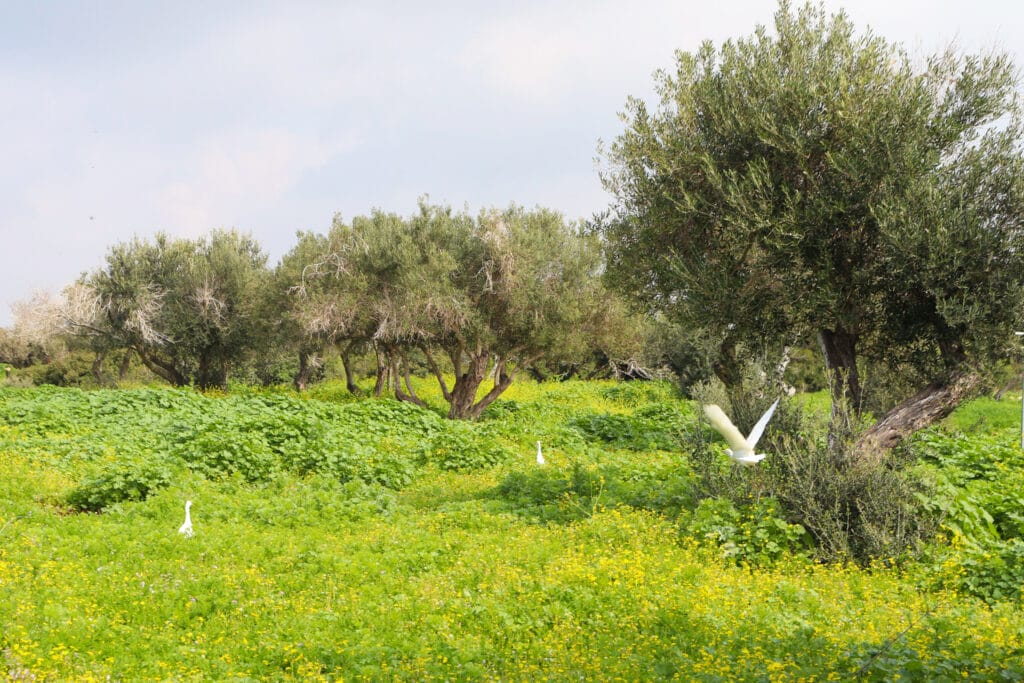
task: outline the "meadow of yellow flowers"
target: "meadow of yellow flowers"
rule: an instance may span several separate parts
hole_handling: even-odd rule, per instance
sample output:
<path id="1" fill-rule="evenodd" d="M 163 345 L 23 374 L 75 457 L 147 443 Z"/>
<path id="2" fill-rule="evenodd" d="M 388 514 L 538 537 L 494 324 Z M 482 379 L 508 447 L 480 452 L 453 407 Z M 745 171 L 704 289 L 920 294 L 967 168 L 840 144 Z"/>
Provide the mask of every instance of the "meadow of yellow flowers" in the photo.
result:
<path id="1" fill-rule="evenodd" d="M 332 398 L 326 389 L 316 398 L 264 401 L 260 396 L 204 397 L 166 390 L 79 392 L 71 390 L 0 390 L 0 656 L 7 681 L 495 680 L 677 680 L 726 681 L 917 680 L 1019 680 L 1024 677 L 1024 615 L 1019 597 L 984 601 L 956 587 L 956 574 L 966 571 L 954 545 L 939 543 L 931 559 L 866 567 L 815 562 L 807 552 L 784 552 L 774 561 L 751 565 L 727 556 L 718 545 L 684 532 L 679 514 L 560 493 L 547 516 L 525 511 L 499 494 L 508 476 L 537 469 L 532 442 L 546 440 L 549 466 L 569 478 L 573 458 L 612 458 L 649 463 L 659 473 L 686 455 L 658 449 L 588 449 L 566 425 L 579 413 L 631 416 L 646 405 L 643 393 L 621 393 L 605 382 L 521 386 L 508 397 L 504 415 L 475 426 L 477 442 L 462 434 L 469 452 L 491 439 L 508 453 L 494 465 L 446 468 L 413 438 L 421 428 L 435 441 L 447 434 L 443 422 L 397 409 L 383 434 L 366 427 L 375 447 L 357 454 L 389 463 L 381 475 L 345 477 L 285 464 L 254 480 L 237 471 L 215 472 L 175 461 L 175 439 L 185 403 L 205 413 L 254 415 L 280 433 L 303 430 L 294 416 Z M 67 498 L 83 481 L 104 482 L 102 512 L 80 511 Z M 395 479 L 397 456 L 408 452 L 416 467 L 399 487 L 381 484 Z M 269 435 L 240 455 L 289 452 Z M 193 538 L 176 534 L 187 499 L 192 501 Z M 119 462 L 166 462 L 167 473 L 121 468 Z M 325 426 L 350 414 L 321 414 Z M 672 401 L 668 390 L 657 389 L 655 400 Z M 288 421 L 272 411 L 288 409 Z"/>

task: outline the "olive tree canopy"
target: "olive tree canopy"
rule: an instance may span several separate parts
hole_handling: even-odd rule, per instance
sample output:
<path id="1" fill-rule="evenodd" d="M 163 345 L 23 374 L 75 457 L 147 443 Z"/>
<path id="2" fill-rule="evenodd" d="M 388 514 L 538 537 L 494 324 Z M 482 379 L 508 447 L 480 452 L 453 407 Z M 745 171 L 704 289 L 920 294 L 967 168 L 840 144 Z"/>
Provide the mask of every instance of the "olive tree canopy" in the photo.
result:
<path id="1" fill-rule="evenodd" d="M 214 231 L 206 237 L 193 240 L 172 238 L 160 233 L 152 240 L 136 239 L 113 246 L 107 253 L 105 265 L 64 290 L 61 300 L 41 307 L 39 317 L 49 322 L 51 328 L 86 339 L 97 348 L 131 348 L 152 372 L 176 386 L 193 384 L 201 388 L 225 387 L 231 366 L 242 359 L 257 343 L 258 329 L 255 318 L 260 283 L 266 275 L 266 258 L 253 238 L 234 231 Z"/>
<path id="2" fill-rule="evenodd" d="M 1024 302 L 1024 178 L 1016 69 L 1005 54 L 963 56 L 951 50 L 920 61 L 872 32 L 858 32 L 844 14 L 828 15 L 821 6 L 807 5 L 795 11 L 784 1 L 776 13 L 774 31 L 760 26 L 752 36 L 720 45 L 704 44 L 696 54 L 678 53 L 674 72 L 656 75 L 661 102 L 654 110 L 632 98 L 623 117 L 627 128 L 607 150 L 603 182 L 615 198 L 613 210 L 600 224 L 607 243 L 609 279 L 620 288 L 683 324 L 710 330 L 721 340 L 719 374 L 727 383 L 736 346 L 816 337 L 831 378 L 835 409 L 845 397 L 859 410 L 863 394 L 857 365 L 868 358 L 919 378 L 919 391 L 884 415 L 861 442 L 876 452 L 948 413 L 978 385 L 979 370 L 1011 349 Z"/>
<path id="3" fill-rule="evenodd" d="M 354 219 L 349 226 L 337 220 L 326 240 L 326 251 L 304 269 L 304 285 L 296 291 L 301 306 L 318 313 L 339 338 L 365 339 L 376 346 L 392 378 L 396 397 L 418 402 L 409 380 L 413 353 L 437 379 L 452 418 L 475 418 L 512 383 L 516 375 L 547 354 L 585 353 L 588 332 L 601 314 L 600 251 L 595 240 L 552 210 L 515 208 L 485 210 L 475 216 L 423 202 L 417 213 L 407 218 L 379 211 Z"/>

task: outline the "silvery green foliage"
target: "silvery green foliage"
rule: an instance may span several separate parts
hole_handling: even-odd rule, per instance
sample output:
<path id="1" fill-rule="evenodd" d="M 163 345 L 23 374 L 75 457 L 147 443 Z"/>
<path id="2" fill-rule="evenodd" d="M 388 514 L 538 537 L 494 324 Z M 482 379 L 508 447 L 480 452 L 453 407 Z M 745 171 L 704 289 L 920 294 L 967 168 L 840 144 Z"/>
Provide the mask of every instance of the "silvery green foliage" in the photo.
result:
<path id="1" fill-rule="evenodd" d="M 1022 312 L 1018 304 L 1024 295 L 1024 166 L 1016 70 L 1006 54 L 959 55 L 953 49 L 921 61 L 875 34 L 858 31 L 844 14 L 828 15 L 822 6 L 808 5 L 796 10 L 784 1 L 776 14 L 774 31 L 760 26 L 753 35 L 677 56 L 675 69 L 656 76 L 661 101 L 655 107 L 631 98 L 625 112 L 626 129 L 605 151 L 604 185 L 616 196 L 613 210 L 599 222 L 607 243 L 609 280 L 650 308 L 663 310 L 675 321 L 721 340 L 718 375 L 727 381 L 737 354 L 800 337 L 821 346 L 835 395 L 862 407 L 859 367 L 865 359 L 893 367 L 913 368 L 922 386 L 940 383 L 1005 355 Z"/>

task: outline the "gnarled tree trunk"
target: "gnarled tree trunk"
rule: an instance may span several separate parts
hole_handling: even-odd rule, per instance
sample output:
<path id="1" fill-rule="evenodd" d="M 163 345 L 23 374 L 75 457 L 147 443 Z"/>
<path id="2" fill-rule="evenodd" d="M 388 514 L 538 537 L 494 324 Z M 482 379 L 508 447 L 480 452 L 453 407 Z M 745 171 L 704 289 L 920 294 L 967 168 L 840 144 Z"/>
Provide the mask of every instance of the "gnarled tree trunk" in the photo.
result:
<path id="1" fill-rule="evenodd" d="M 463 372 L 462 363 L 458 363 L 458 369 L 455 382 L 450 392 L 448 419 L 467 419 L 474 420 L 480 417 L 484 410 L 510 386 L 519 370 L 530 366 L 539 358 L 541 354 L 520 360 L 512 370 L 508 372 L 508 360 L 505 356 L 496 358 L 494 370 L 494 383 L 491 389 L 477 401 L 476 396 L 480 385 L 487 376 L 491 357 L 487 352 L 478 352 L 468 355 L 468 365 Z"/>
<path id="2" fill-rule="evenodd" d="M 118 373 L 118 382 L 123 382 L 125 379 L 129 371 L 131 363 L 131 358 L 133 353 L 133 349 L 129 347 L 125 351 L 120 363 Z"/>
<path id="3" fill-rule="evenodd" d="M 837 326 L 836 330 L 822 329 L 818 330 L 818 341 L 823 354 L 828 372 L 833 409 L 833 417 L 835 417 L 835 411 L 842 408 L 844 402 L 853 408 L 855 414 L 859 415 L 862 408 L 862 392 L 859 380 L 856 346 L 859 336 Z"/>
<path id="4" fill-rule="evenodd" d="M 372 392 L 374 397 L 378 397 L 382 396 L 384 389 L 387 385 L 390 371 L 390 367 L 380 349 L 376 343 L 374 343 L 374 349 L 376 361 L 376 378 L 375 385 Z"/>
<path id="5" fill-rule="evenodd" d="M 852 453 L 856 459 L 878 459 L 886 451 L 894 447 L 911 434 L 946 417 L 963 401 L 973 396 L 981 385 L 981 378 L 976 372 L 964 371 L 953 376 L 946 384 L 933 384 L 897 405 L 880 418 L 875 424 L 862 434 L 854 445 Z"/>
<path id="6" fill-rule="evenodd" d="M 201 354 L 195 380 L 197 387 L 203 390 L 214 389 L 227 389 L 228 365 L 224 359 L 215 357 L 212 354 L 206 353 Z"/>
<path id="7" fill-rule="evenodd" d="M 736 356 L 736 341 L 730 337 L 726 337 L 720 344 L 717 357 L 712 364 L 712 369 L 716 377 L 721 381 L 728 391 L 734 390 L 742 384 L 742 373 L 739 361 Z"/>
<path id="8" fill-rule="evenodd" d="M 140 359 L 147 368 L 156 375 L 176 387 L 188 386 L 188 379 L 174 366 L 173 362 L 163 359 L 147 351 L 142 350 L 145 347 L 132 347 L 138 355 Z"/>
<path id="9" fill-rule="evenodd" d="M 450 407 L 448 415 L 448 419 L 474 419 L 483 411 L 474 411 L 477 390 L 486 376 L 489 363 L 489 355 L 481 353 L 470 354 L 465 372 L 457 375 L 449 396 Z"/>
<path id="10" fill-rule="evenodd" d="M 416 394 L 411 382 L 409 364 L 405 354 L 395 347 L 386 347 L 386 352 L 389 362 L 395 396 L 397 400 L 413 403 L 424 408 L 426 405 Z M 404 380 L 405 389 L 401 388 Z"/>
<path id="11" fill-rule="evenodd" d="M 298 392 L 305 391 L 308 387 L 312 374 L 313 369 L 311 359 L 313 353 L 307 350 L 301 350 L 299 353 L 299 368 L 293 380 L 294 389 Z"/>
<path id="12" fill-rule="evenodd" d="M 346 382 L 346 387 L 349 392 L 354 395 L 362 395 L 362 391 L 356 383 L 351 361 L 351 352 L 356 342 L 351 342 L 339 348 L 339 354 L 345 374 Z"/>
<path id="13" fill-rule="evenodd" d="M 95 354 L 91 367 L 92 374 L 98 385 L 103 386 L 105 382 L 102 371 L 102 367 L 107 355 L 107 351 L 100 351 Z"/>

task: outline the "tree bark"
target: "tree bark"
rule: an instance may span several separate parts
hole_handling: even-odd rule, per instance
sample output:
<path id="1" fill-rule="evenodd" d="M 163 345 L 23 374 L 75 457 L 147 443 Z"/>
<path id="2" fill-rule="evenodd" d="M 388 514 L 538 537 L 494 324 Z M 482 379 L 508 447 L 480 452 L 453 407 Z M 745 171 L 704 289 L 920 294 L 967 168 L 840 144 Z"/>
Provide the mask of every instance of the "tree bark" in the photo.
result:
<path id="1" fill-rule="evenodd" d="M 479 387 L 486 376 L 487 367 L 489 363 L 489 355 L 485 353 L 476 353 L 469 356 L 468 365 L 463 373 L 456 376 L 455 382 L 450 392 L 448 419 L 473 419 L 473 406 L 476 400 L 476 394 Z"/>
<path id="2" fill-rule="evenodd" d="M 312 372 L 312 364 L 309 362 L 313 352 L 305 350 L 300 350 L 299 355 L 299 368 L 293 380 L 293 387 L 298 392 L 305 391 L 308 387 Z"/>
<path id="3" fill-rule="evenodd" d="M 133 350 L 133 349 L 129 347 L 125 351 L 120 364 L 118 372 L 118 382 L 123 382 L 129 372 Z"/>
<path id="4" fill-rule="evenodd" d="M 897 445 L 908 436 L 946 417 L 963 401 L 974 396 L 981 384 L 981 376 L 973 372 L 962 372 L 953 376 L 948 383 L 934 384 L 902 402 L 886 413 L 870 428 L 862 434 L 853 447 L 853 456 L 858 459 L 877 460 L 883 454 Z"/>
<path id="5" fill-rule="evenodd" d="M 440 368 L 435 361 L 428 347 L 424 344 L 421 348 L 430 367 L 438 382 L 444 399 L 449 402 L 451 401 L 451 391 L 447 385 Z"/>
<path id="6" fill-rule="evenodd" d="M 727 337 L 720 343 L 718 357 L 712 364 L 712 369 L 717 378 L 723 383 L 727 390 L 731 390 L 739 386 L 742 382 L 742 374 L 739 363 L 736 357 L 736 342 L 731 337 Z"/>
<path id="7" fill-rule="evenodd" d="M 844 404 L 850 406 L 856 415 L 860 415 L 862 408 L 862 391 L 859 380 L 856 346 L 859 336 L 837 326 L 836 330 L 820 329 L 818 333 L 818 340 L 825 360 L 832 399 L 832 418 L 837 418 L 837 410 L 844 410 Z"/>
<path id="8" fill-rule="evenodd" d="M 91 370 L 95 379 L 100 386 L 104 386 L 104 380 L 102 371 L 102 367 L 107 355 L 106 350 L 101 352 L 96 352 L 92 363 Z"/>
<path id="9" fill-rule="evenodd" d="M 373 396 L 379 398 L 383 393 L 384 389 L 387 385 L 389 372 L 390 367 L 385 358 L 382 354 L 380 348 L 374 342 L 374 349 L 376 361 L 376 379 L 373 391 Z"/>
<path id="10" fill-rule="evenodd" d="M 176 387 L 188 386 L 188 381 L 186 377 L 176 369 L 172 363 L 156 357 L 149 353 L 145 352 L 138 348 L 134 348 L 143 364 L 156 375 Z"/>
<path id="11" fill-rule="evenodd" d="M 457 376 L 451 392 L 450 406 L 448 419 L 477 419 L 489 405 L 503 393 L 513 382 L 516 375 L 520 369 L 531 366 L 541 355 L 537 355 L 521 361 L 512 372 L 507 372 L 507 360 L 501 357 L 496 361 L 494 386 L 477 402 L 476 394 L 487 373 L 490 357 L 487 353 L 470 354 L 468 367 L 464 373 Z"/>
<path id="12" fill-rule="evenodd" d="M 202 390 L 217 389 L 225 390 L 227 386 L 228 367 L 226 361 L 213 357 L 207 353 L 200 354 L 199 366 L 195 378 L 196 386 Z"/>
<path id="13" fill-rule="evenodd" d="M 416 394 L 411 384 L 409 367 L 408 362 L 404 355 L 394 348 L 386 349 L 387 355 L 390 360 L 390 370 L 393 382 L 395 398 L 400 401 L 409 402 L 422 407 L 427 406 Z M 405 390 L 402 389 L 402 383 L 404 379 Z"/>
<path id="14" fill-rule="evenodd" d="M 338 349 L 346 380 L 346 387 L 350 394 L 357 395 L 362 395 L 362 391 L 356 383 L 352 369 L 350 358 L 351 350 L 356 342 L 352 342 Z"/>

